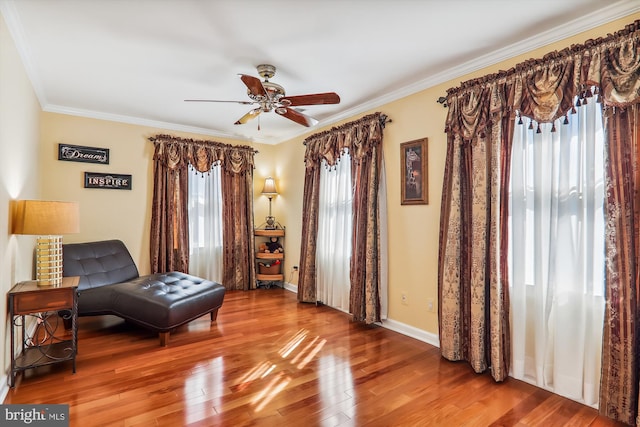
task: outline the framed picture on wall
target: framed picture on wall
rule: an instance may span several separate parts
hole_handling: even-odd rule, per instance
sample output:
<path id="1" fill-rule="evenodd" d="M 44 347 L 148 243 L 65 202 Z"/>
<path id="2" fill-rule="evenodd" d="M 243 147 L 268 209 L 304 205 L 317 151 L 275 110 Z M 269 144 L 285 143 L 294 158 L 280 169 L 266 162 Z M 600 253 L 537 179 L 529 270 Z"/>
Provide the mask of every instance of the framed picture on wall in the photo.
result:
<path id="1" fill-rule="evenodd" d="M 125 190 L 132 190 L 132 175 L 128 174 L 98 173 L 96 172 L 84 172 L 84 188 L 114 189 Z"/>
<path id="2" fill-rule="evenodd" d="M 401 172 L 402 176 L 401 189 L 401 205 L 428 204 L 428 191 L 427 168 L 428 157 L 427 148 L 427 138 L 423 138 L 400 144 L 401 152 Z"/>
<path id="3" fill-rule="evenodd" d="M 90 147 L 65 144 L 58 144 L 58 160 L 90 163 L 109 164 L 109 149 L 105 148 Z"/>

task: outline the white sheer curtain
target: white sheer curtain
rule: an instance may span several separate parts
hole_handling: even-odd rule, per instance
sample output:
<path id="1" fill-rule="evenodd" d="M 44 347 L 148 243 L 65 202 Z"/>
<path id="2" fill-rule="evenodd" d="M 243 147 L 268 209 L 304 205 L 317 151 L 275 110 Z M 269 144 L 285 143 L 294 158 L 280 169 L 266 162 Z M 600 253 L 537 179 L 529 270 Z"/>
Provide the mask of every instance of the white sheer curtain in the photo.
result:
<path id="1" fill-rule="evenodd" d="M 221 183 L 221 166 L 214 166 L 208 174 L 189 173 L 189 199 L 188 203 L 189 209 L 189 241 L 190 249 L 189 270 L 191 274 L 221 283 L 222 279 L 222 206 Z"/>
<path id="2" fill-rule="evenodd" d="M 352 207 L 353 193 L 351 181 L 350 155 L 344 152 L 335 167 L 328 167 L 324 161 L 321 169 L 316 257 L 317 279 L 317 300 L 329 306 L 347 312 L 349 311 L 350 275 L 350 269 L 352 225 Z"/>
<path id="3" fill-rule="evenodd" d="M 577 114 L 569 115 L 569 124 L 562 124 L 564 117 L 555 122 L 556 132 L 550 132 L 551 124 L 540 125 L 542 132 L 536 133 L 536 123 L 529 130 L 529 121 L 515 127 L 511 167 L 510 282 L 512 353 L 512 376 L 593 407 L 598 403 L 604 302 L 604 137 L 600 104 L 589 98 L 589 103 L 577 108 Z"/>

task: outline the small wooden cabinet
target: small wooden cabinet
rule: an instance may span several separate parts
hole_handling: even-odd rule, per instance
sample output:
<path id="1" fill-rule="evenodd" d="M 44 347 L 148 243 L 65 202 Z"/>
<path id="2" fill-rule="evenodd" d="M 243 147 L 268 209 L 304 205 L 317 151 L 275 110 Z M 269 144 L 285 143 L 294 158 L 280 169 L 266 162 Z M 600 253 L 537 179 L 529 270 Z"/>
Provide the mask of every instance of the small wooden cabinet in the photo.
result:
<path id="1" fill-rule="evenodd" d="M 72 361 L 74 374 L 76 370 L 77 336 L 77 289 L 80 277 L 64 277 L 61 285 L 42 287 L 38 286 L 37 281 L 26 281 L 17 284 L 8 292 L 11 335 L 11 362 L 10 387 L 14 387 L 16 374 L 22 371 L 40 366 L 68 361 Z M 33 319 L 33 331 L 27 331 L 27 319 Z M 71 322 L 71 330 L 67 331 L 64 326 L 65 321 Z"/>
<path id="2" fill-rule="evenodd" d="M 256 279 L 257 287 L 264 287 L 269 288 L 278 282 L 284 287 L 284 252 L 274 253 L 267 253 L 260 250 L 260 247 L 269 243 L 272 237 L 278 238 L 280 243 L 284 248 L 285 227 L 272 229 L 260 228 L 254 229 L 255 243 Z"/>

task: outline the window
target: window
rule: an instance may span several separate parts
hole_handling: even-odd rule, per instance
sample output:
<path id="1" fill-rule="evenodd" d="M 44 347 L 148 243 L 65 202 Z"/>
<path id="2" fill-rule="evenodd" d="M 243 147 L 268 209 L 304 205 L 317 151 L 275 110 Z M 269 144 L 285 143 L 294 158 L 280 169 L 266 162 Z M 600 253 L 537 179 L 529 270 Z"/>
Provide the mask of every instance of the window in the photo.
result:
<path id="1" fill-rule="evenodd" d="M 221 283 L 222 279 L 222 206 L 221 183 L 221 166 L 214 166 L 207 174 L 189 173 L 189 198 L 188 203 L 190 256 L 189 263 L 189 270 L 192 274 Z"/>
<path id="2" fill-rule="evenodd" d="M 352 243 L 352 211 L 353 193 L 351 181 L 351 161 L 348 153 L 343 153 L 335 166 L 330 168 L 324 161 L 321 170 L 318 221 L 318 231 L 316 256 L 317 278 L 317 297 L 320 302 L 348 313 L 349 307 L 350 279 L 350 266 Z"/>
<path id="3" fill-rule="evenodd" d="M 598 398 L 604 300 L 605 255 L 604 248 L 604 137 L 601 106 L 592 98 L 588 98 L 589 102 L 578 108 L 576 114 L 568 115 L 568 124 L 563 117 L 552 124 L 541 124 L 539 134 L 536 125 L 527 119 L 515 128 L 512 154 L 510 200 L 510 283 L 512 346 L 512 375 L 564 396 L 592 405 L 597 404 Z M 557 131 L 550 132 L 553 125 Z"/>

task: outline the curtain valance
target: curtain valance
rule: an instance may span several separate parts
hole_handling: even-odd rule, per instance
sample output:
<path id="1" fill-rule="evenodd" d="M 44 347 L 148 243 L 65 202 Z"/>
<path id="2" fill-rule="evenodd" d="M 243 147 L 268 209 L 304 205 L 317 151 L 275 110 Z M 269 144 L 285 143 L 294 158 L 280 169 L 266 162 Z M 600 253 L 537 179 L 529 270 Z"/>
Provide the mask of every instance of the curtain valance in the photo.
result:
<path id="1" fill-rule="evenodd" d="M 596 85 L 605 108 L 624 107 L 640 102 L 640 19 L 612 35 L 588 41 L 580 45 L 575 45 L 560 51 L 551 52 L 540 59 L 532 59 L 519 64 L 510 69 L 465 82 L 447 91 L 447 102 L 449 109 L 445 132 L 459 136 L 465 142 L 471 141 L 477 135 L 484 136 L 495 122 L 506 116 L 521 115 L 530 117 L 539 123 L 549 123 L 568 113 L 572 108 L 575 95 L 584 101 L 593 96 L 589 88 Z"/>
<path id="2" fill-rule="evenodd" d="M 342 152 L 346 150 L 350 153 L 351 159 L 357 163 L 364 157 L 371 155 L 371 150 L 382 142 L 382 133 L 387 116 L 378 112 L 363 117 L 358 120 L 347 123 L 313 135 L 305 139 L 303 143 L 306 147 L 305 162 L 307 170 L 319 167 L 324 158 L 331 167 L 337 162 Z"/>
<path id="3" fill-rule="evenodd" d="M 168 168 L 173 170 L 189 166 L 202 173 L 209 171 L 213 165 L 217 163 L 221 165 L 225 171 L 239 174 L 243 174 L 254 169 L 254 154 L 258 152 L 249 146 L 239 145 L 231 145 L 213 141 L 186 139 L 165 135 L 157 135 L 148 139 L 155 144 L 154 161 L 162 163 Z"/>

